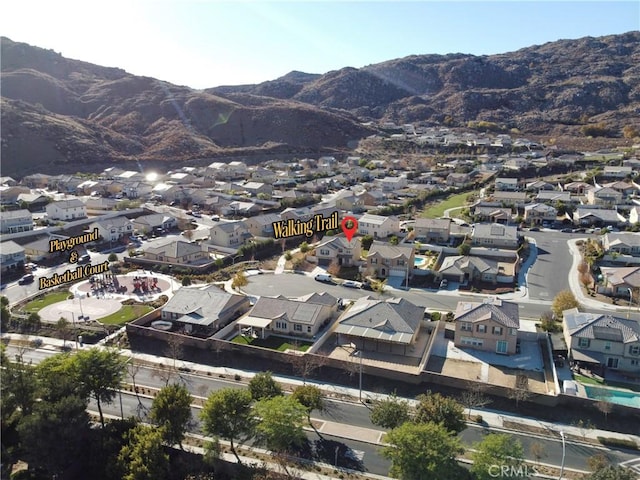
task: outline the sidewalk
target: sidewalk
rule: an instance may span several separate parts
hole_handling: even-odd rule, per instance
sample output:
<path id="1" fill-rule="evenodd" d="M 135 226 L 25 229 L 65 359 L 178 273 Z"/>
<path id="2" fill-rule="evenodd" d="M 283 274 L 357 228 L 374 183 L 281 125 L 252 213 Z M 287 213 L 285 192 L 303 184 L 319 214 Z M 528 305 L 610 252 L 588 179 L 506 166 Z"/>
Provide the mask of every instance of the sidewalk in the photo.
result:
<path id="1" fill-rule="evenodd" d="M 483 425 L 488 428 L 517 431 L 510 424 L 505 427 L 505 423 L 519 424 L 525 427 L 533 427 L 543 430 L 548 433 L 544 437 L 554 436 L 560 440 L 562 432 L 567 435 L 597 441 L 597 436 L 633 440 L 640 446 L 640 435 L 627 434 L 598 429 L 582 429 L 572 425 L 544 421 L 533 418 L 517 416 L 504 412 L 496 411 L 489 409 L 465 409 L 465 414 L 476 415 L 481 415 L 483 419 Z M 226 367 L 215 367 L 184 361 L 179 361 L 179 368 L 189 369 L 192 374 L 199 374 L 211 377 L 221 375 L 233 377 L 237 375 L 246 381 L 252 378 L 257 372 L 247 371 Z M 358 404 L 359 389 L 307 380 L 305 384 L 318 386 L 329 398 Z M 133 352 L 128 350 L 121 350 L 124 355 L 152 365 L 168 364 L 168 359 L 158 356 Z M 292 387 L 300 386 L 305 383 L 300 379 L 290 377 L 274 375 L 274 379 L 280 383 Z M 55 351 L 63 345 L 63 340 L 52 338 L 46 338 L 46 343 L 41 349 Z M 389 395 L 363 391 L 362 396 L 365 402 L 388 399 Z M 1 338 L 6 338 L 29 341 L 40 337 L 16 334 L 3 334 Z M 365 428 L 361 433 L 367 438 L 374 439 L 380 431 Z M 322 432 L 329 434 L 329 430 L 335 431 L 337 424 L 318 419 L 318 421 L 327 423 L 322 428 L 329 429 Z M 416 405 L 417 401 L 413 399 L 405 398 L 412 405 Z M 347 431 L 355 432 L 356 428 L 350 426 Z M 580 443 L 579 441 L 571 440 L 566 443 Z M 66 345 L 74 345 L 73 341 L 67 341 Z M 92 348 L 86 345 L 80 348 Z M 352 438 L 357 441 L 361 438 Z M 342 431 L 341 436 L 346 432 Z"/>

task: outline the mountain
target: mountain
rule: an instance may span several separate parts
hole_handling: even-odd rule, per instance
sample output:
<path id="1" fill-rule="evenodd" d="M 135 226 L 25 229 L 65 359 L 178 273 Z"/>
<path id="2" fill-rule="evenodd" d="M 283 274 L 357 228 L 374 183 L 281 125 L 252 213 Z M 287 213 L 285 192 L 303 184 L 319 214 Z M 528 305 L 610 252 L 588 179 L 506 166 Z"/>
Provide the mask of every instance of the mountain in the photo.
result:
<path id="1" fill-rule="evenodd" d="M 640 32 L 636 32 L 597 38 L 588 37 L 575 40 L 562 40 L 499 55 L 477 56 L 462 54 L 438 55 L 416 55 L 372 65 L 360 69 L 348 68 L 330 72 L 317 78 L 302 77 L 295 83 L 284 77 L 278 80 L 236 90 L 228 87 L 208 89 L 210 93 L 230 97 L 234 94 L 262 94 L 266 91 L 279 98 L 300 101 L 321 107 L 348 111 L 360 117 L 399 123 L 416 122 L 445 122 L 462 127 L 470 121 L 487 121 L 526 132 L 540 134 L 563 133 L 579 133 L 580 125 L 605 121 L 610 128 L 619 130 L 627 124 L 637 124 L 640 110 Z"/>
<path id="2" fill-rule="evenodd" d="M 259 158 L 269 154 L 309 154 L 342 150 L 375 131 L 361 125 L 357 118 L 348 112 L 333 111 L 298 101 L 248 93 L 231 99 L 149 78 L 131 75 L 120 69 L 106 68 L 75 60 L 66 59 L 58 53 L 1 38 L 2 79 L 1 119 L 2 125 L 2 174 L 19 176 L 37 171 L 45 173 L 97 169 L 122 161 L 162 162 L 175 165 L 187 160 L 217 158 L 223 156 L 246 156 Z M 293 83 L 315 77 L 293 72 L 287 79 Z"/>
<path id="3" fill-rule="evenodd" d="M 478 56 L 463 54 L 410 56 L 360 68 L 345 68 L 319 76 L 295 71 L 277 79 L 255 85 L 227 86 L 198 90 L 62 57 L 56 52 L 1 38 L 2 174 L 19 176 L 36 171 L 53 172 L 98 169 L 115 162 L 135 161 L 164 163 L 170 167 L 183 162 L 225 157 L 247 157 L 256 161 L 266 155 L 304 155 L 344 151 L 376 131 L 362 124 L 366 121 L 416 122 L 464 127 L 473 121 L 485 128 L 513 129 L 532 135 L 582 135 L 581 128 L 589 124 L 603 124 L 612 136 L 629 124 L 640 130 L 640 31 L 618 35 L 551 42 L 500 55 Z"/>

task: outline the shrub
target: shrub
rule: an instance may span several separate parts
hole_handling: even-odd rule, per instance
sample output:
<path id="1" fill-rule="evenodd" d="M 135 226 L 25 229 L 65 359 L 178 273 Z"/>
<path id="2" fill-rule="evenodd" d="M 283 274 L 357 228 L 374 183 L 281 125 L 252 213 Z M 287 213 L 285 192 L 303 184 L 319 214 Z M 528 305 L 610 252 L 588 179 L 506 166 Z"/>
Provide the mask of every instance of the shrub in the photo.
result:
<path id="1" fill-rule="evenodd" d="M 239 381 L 241 380 L 241 376 L 239 374 L 235 374 L 234 376 L 234 380 Z"/>
<path id="2" fill-rule="evenodd" d="M 634 450 L 638 450 L 640 449 L 635 441 L 627 439 L 623 439 L 611 437 L 604 437 L 598 436 L 597 438 L 599 442 L 603 445 L 613 447 L 625 448 Z"/>
<path id="3" fill-rule="evenodd" d="M 474 417 L 474 421 L 479 424 L 481 424 L 483 423 L 483 419 L 482 415 L 477 415 Z"/>

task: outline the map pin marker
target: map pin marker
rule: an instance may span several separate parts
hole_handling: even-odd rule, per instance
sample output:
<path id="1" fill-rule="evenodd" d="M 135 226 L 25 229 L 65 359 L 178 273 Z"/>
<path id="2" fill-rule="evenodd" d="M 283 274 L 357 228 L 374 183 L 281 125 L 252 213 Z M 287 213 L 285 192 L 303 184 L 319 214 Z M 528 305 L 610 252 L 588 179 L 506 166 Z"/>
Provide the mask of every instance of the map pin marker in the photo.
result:
<path id="1" fill-rule="evenodd" d="M 350 242 L 357 231 L 358 227 L 358 222 L 356 218 L 352 216 L 348 216 L 343 219 L 341 223 L 341 227 L 348 241 Z"/>

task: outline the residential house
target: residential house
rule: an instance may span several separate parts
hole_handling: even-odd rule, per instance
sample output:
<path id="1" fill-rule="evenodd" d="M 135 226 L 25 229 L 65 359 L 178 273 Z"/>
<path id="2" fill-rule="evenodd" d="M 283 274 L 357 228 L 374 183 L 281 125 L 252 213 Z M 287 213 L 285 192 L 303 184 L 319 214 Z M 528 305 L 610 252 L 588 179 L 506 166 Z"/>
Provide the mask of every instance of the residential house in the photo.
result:
<path id="1" fill-rule="evenodd" d="M 482 282 L 494 284 L 501 283 L 505 284 L 514 282 L 517 268 L 518 257 L 515 255 L 509 262 L 504 259 L 499 260 L 491 258 L 475 256 L 451 256 L 445 257 L 438 269 L 438 278 L 461 283 L 478 280 Z"/>
<path id="2" fill-rule="evenodd" d="M 261 296 L 246 316 L 237 322 L 240 331 L 248 329 L 260 338 L 265 338 L 272 334 L 313 338 L 317 334 L 321 327 L 325 325 L 330 321 L 335 310 L 329 305 L 322 303 L 314 303 L 287 299 L 283 296 L 273 298 Z M 334 302 L 337 305 L 337 299 L 333 298 Z"/>
<path id="3" fill-rule="evenodd" d="M 31 212 L 26 209 L 19 209 L 21 210 L 4 211 L 0 217 L 0 233 L 7 234 L 29 231 L 33 230 L 33 218 Z"/>
<path id="4" fill-rule="evenodd" d="M 373 190 L 368 190 L 360 195 L 364 206 L 375 206 L 386 205 L 388 199 L 387 194 L 380 190 L 372 189 Z"/>
<path id="5" fill-rule="evenodd" d="M 604 293 L 608 293 L 613 296 L 630 298 L 630 292 L 637 291 L 640 287 L 640 267 L 605 267 L 600 267 L 605 286 Z"/>
<path id="6" fill-rule="evenodd" d="M 381 238 L 385 238 L 400 233 L 400 223 L 398 218 L 394 216 L 382 216 L 370 214 L 367 213 L 358 219 L 358 234 L 363 235 L 371 235 L 374 239 Z"/>
<path id="7" fill-rule="evenodd" d="M 366 258 L 367 266 L 367 271 L 378 278 L 398 277 L 407 278 L 411 277 L 415 259 L 415 251 L 413 245 L 394 245 L 377 241 L 373 241 Z"/>
<path id="8" fill-rule="evenodd" d="M 84 218 L 86 217 L 86 205 L 78 199 L 72 199 L 70 200 L 64 200 L 50 203 L 45 207 L 48 218 L 52 220 L 60 220 L 67 221 Z"/>
<path id="9" fill-rule="evenodd" d="M 579 198 L 578 196 L 574 196 L 568 191 L 539 191 L 536 196 L 535 199 L 536 202 L 549 204 L 560 203 L 560 202 L 565 204 L 576 203 L 578 202 Z"/>
<path id="10" fill-rule="evenodd" d="M 525 204 L 527 200 L 527 194 L 528 193 L 524 192 L 495 191 L 491 196 L 495 202 L 499 202 L 503 206 L 520 206 Z"/>
<path id="11" fill-rule="evenodd" d="M 520 237 L 518 234 L 517 227 L 494 223 L 492 224 L 476 224 L 473 229 L 472 236 L 472 245 L 490 248 L 498 248 L 517 249 L 520 244 Z"/>
<path id="12" fill-rule="evenodd" d="M 520 171 L 529 167 L 531 163 L 528 159 L 520 157 L 514 158 L 509 158 L 504 161 L 503 166 L 504 169 L 511 170 Z"/>
<path id="13" fill-rule="evenodd" d="M 524 206 L 524 221 L 530 224 L 537 225 L 544 223 L 552 223 L 556 221 L 557 217 L 557 209 L 552 206 L 540 203 L 530 204 Z"/>
<path id="14" fill-rule="evenodd" d="M 582 312 L 575 308 L 563 312 L 563 332 L 566 343 L 569 349 L 569 355 L 571 359 L 579 364 L 601 373 L 606 377 L 606 371 L 610 370 L 640 374 L 640 324 L 636 321 L 613 316 L 608 314 L 598 314 Z"/>
<path id="15" fill-rule="evenodd" d="M 612 166 L 606 165 L 604 169 L 600 176 L 603 178 L 621 179 L 635 176 L 638 173 L 633 171 L 632 167 L 626 166 Z"/>
<path id="16" fill-rule="evenodd" d="M 167 214 L 158 213 L 154 214 L 144 215 L 131 220 L 134 230 L 140 233 L 148 234 L 154 232 L 158 232 L 160 233 L 169 231 L 178 227 L 177 220 L 174 216 Z"/>
<path id="17" fill-rule="evenodd" d="M 57 251 L 51 252 L 50 249 L 50 240 L 64 240 L 68 238 L 67 236 L 57 235 L 52 234 L 50 235 L 43 236 L 35 240 L 23 245 L 25 256 L 29 258 L 32 262 L 39 262 L 45 260 L 50 260 L 63 257 L 66 262 L 69 258 L 69 253 Z"/>
<path id="18" fill-rule="evenodd" d="M 108 219 L 100 219 L 97 221 L 90 224 L 87 230 L 92 231 L 97 228 L 100 236 L 104 242 L 114 242 L 126 240 L 133 234 L 133 225 L 129 219 L 123 216 L 119 216 Z"/>
<path id="19" fill-rule="evenodd" d="M 625 255 L 640 256 L 640 233 L 634 232 L 608 232 L 603 237 L 603 247 L 605 252 L 609 254 L 614 253 L 621 255 Z"/>
<path id="20" fill-rule="evenodd" d="M 115 210 L 118 201 L 114 199 L 101 197 L 84 197 L 82 200 L 86 207 L 87 215 L 101 215 L 106 213 L 106 212 Z"/>
<path id="21" fill-rule="evenodd" d="M 441 244 L 447 244 L 450 239 L 450 228 L 452 221 L 450 218 L 435 219 L 421 218 L 417 218 L 415 222 L 414 230 L 416 238 L 426 243 Z"/>
<path id="22" fill-rule="evenodd" d="M 550 191 L 554 190 L 554 185 L 548 182 L 541 180 L 535 180 L 535 181 L 527 183 L 525 189 L 527 192 L 531 192 Z"/>
<path id="23" fill-rule="evenodd" d="M 248 230 L 246 224 L 242 221 L 235 221 L 231 222 L 220 222 L 212 227 L 210 230 L 208 244 L 215 246 L 238 249 L 241 246 L 252 236 Z"/>
<path id="24" fill-rule="evenodd" d="M 513 216 L 510 208 L 499 207 L 490 205 L 478 205 L 473 208 L 473 218 L 475 222 L 483 222 L 507 224 L 511 222 Z"/>
<path id="25" fill-rule="evenodd" d="M 52 201 L 51 197 L 47 196 L 43 194 L 35 193 L 23 193 L 18 195 L 17 200 L 18 204 L 27 208 L 31 212 L 40 212 L 45 210 L 46 205 Z"/>
<path id="26" fill-rule="evenodd" d="M 250 169 L 250 177 L 253 181 L 258 182 L 262 182 L 272 184 L 276 181 L 277 175 L 275 171 L 259 166 Z"/>
<path id="27" fill-rule="evenodd" d="M 258 214 L 261 210 L 260 206 L 252 202 L 236 201 L 231 201 L 229 204 L 221 208 L 221 213 L 226 216 L 239 217 L 246 217 Z"/>
<path id="28" fill-rule="evenodd" d="M 406 175 L 396 176 L 397 177 L 387 176 L 373 182 L 381 187 L 383 192 L 390 192 L 397 191 L 406 187 L 408 183 Z"/>
<path id="29" fill-rule="evenodd" d="M 0 244 L 0 270 L 3 274 L 22 271 L 25 264 L 25 249 L 13 241 L 5 241 Z"/>
<path id="30" fill-rule="evenodd" d="M 210 257 L 203 249 L 201 245 L 180 240 L 174 240 L 157 247 L 146 247 L 143 254 L 144 259 L 153 261 L 162 262 L 174 265 L 185 265 L 204 264 L 210 262 Z"/>
<path id="31" fill-rule="evenodd" d="M 174 172 L 167 175 L 166 179 L 165 179 L 167 183 L 186 185 L 193 183 L 195 181 L 196 177 L 192 174 L 184 172 Z"/>
<path id="32" fill-rule="evenodd" d="M 340 236 L 334 236 L 316 246 L 315 251 L 315 255 L 318 259 L 319 265 L 328 265 L 335 264 L 341 266 L 353 266 L 359 264 L 361 255 L 361 243 L 360 238 L 356 238 L 349 241 L 344 237 Z"/>
<path id="33" fill-rule="evenodd" d="M 461 188 L 472 182 L 473 180 L 470 174 L 466 173 L 461 173 L 453 172 L 448 174 L 446 178 L 446 183 L 448 186 L 452 186 L 457 188 Z"/>
<path id="34" fill-rule="evenodd" d="M 23 177 L 21 183 L 31 188 L 37 188 L 44 189 L 48 187 L 51 176 L 44 174 L 36 173 Z"/>
<path id="35" fill-rule="evenodd" d="M 241 185 L 241 188 L 253 197 L 260 195 L 270 196 L 273 191 L 273 186 L 270 184 L 261 182 L 253 181 L 248 181 Z"/>
<path id="36" fill-rule="evenodd" d="M 130 199 L 140 198 L 140 197 L 144 198 L 149 196 L 153 192 L 153 187 L 150 183 L 137 181 L 130 182 L 122 182 L 122 186 L 121 191 L 122 195 Z"/>
<path id="37" fill-rule="evenodd" d="M 575 209 L 573 216 L 574 223 L 584 226 L 596 226 L 600 227 L 605 225 L 618 226 L 623 224 L 626 222 L 625 218 L 613 209 L 609 209 L 594 207 L 580 205 Z"/>
<path id="38" fill-rule="evenodd" d="M 517 178 L 497 177 L 494 184 L 496 191 L 510 191 L 514 192 L 520 190 L 520 186 L 519 182 Z"/>
<path id="39" fill-rule="evenodd" d="M 211 285 L 206 287 L 183 287 L 177 290 L 162 308 L 161 320 L 169 321 L 177 325 L 186 333 L 202 336 L 210 336 L 246 312 L 250 307 L 250 301 L 248 296 L 227 293 L 215 286 Z"/>
<path id="40" fill-rule="evenodd" d="M 18 201 L 19 196 L 23 194 L 28 194 L 32 191 L 27 187 L 19 185 L 15 186 L 0 186 L 0 203 L 3 205 L 7 205 L 14 206 Z"/>
<path id="41" fill-rule="evenodd" d="M 590 205 L 596 205 L 608 207 L 614 207 L 622 203 L 623 195 L 622 193 L 614 189 L 607 187 L 592 187 L 586 191 L 587 200 Z"/>
<path id="42" fill-rule="evenodd" d="M 364 200 L 361 196 L 357 195 L 351 190 L 342 190 L 335 195 L 332 200 L 335 204 L 336 208 L 345 211 L 354 212 L 358 212 L 364 210 Z"/>
<path id="43" fill-rule="evenodd" d="M 575 195 L 584 195 L 588 189 L 592 187 L 592 185 L 580 181 L 575 182 L 566 183 L 563 187 L 563 191 L 569 192 Z"/>
<path id="44" fill-rule="evenodd" d="M 519 308 L 516 303 L 504 301 L 499 299 L 489 299 L 482 303 L 472 302 L 458 302 L 454 318 L 455 326 L 454 345 L 460 348 L 471 348 L 501 354 L 511 355 L 516 353 L 519 324 Z"/>
<path id="45" fill-rule="evenodd" d="M 632 206 L 630 210 L 629 219 L 629 224 L 634 225 L 640 222 L 640 206 Z"/>
<path id="46" fill-rule="evenodd" d="M 633 195 L 637 192 L 637 187 L 633 183 L 626 181 L 617 181 L 614 182 L 603 184 L 603 187 L 612 189 L 620 193 L 621 193 L 623 199 L 627 199 Z"/>
<path id="47" fill-rule="evenodd" d="M 338 345 L 353 344 L 361 353 L 366 351 L 385 352 L 406 355 L 408 349 L 412 349 L 418 337 L 425 308 L 417 306 L 406 299 L 398 298 L 391 298 L 383 300 L 366 296 L 358 299 L 340 317 L 334 330 L 338 337 L 337 341 Z"/>
<path id="48" fill-rule="evenodd" d="M 255 237 L 270 238 L 274 238 L 274 232 L 273 223 L 281 222 L 282 218 L 279 213 L 269 213 L 250 217 L 244 220 L 245 225 L 250 234 Z"/>

